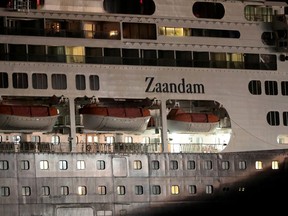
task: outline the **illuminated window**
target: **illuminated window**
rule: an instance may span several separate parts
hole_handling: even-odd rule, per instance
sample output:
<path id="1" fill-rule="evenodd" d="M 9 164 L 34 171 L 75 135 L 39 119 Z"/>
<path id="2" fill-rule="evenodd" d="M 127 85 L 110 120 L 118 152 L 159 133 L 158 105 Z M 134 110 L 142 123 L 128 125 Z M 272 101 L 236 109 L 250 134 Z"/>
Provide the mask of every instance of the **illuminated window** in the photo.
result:
<path id="1" fill-rule="evenodd" d="M 60 160 L 59 163 L 59 169 L 62 170 L 67 170 L 68 168 L 68 162 L 65 160 Z"/>
<path id="2" fill-rule="evenodd" d="M 124 195 L 126 193 L 125 190 L 125 186 L 117 186 L 117 194 L 120 195 Z"/>
<path id="3" fill-rule="evenodd" d="M 206 189 L 205 187 L 206 194 L 212 194 L 213 192 L 213 186 L 211 185 L 206 185 Z"/>
<path id="4" fill-rule="evenodd" d="M 255 167 L 258 171 L 259 170 L 263 169 L 263 165 L 262 161 L 256 161 L 255 163 Z"/>
<path id="5" fill-rule="evenodd" d="M 55 145 L 59 144 L 60 142 L 60 137 L 56 135 L 53 135 L 51 138 L 51 143 Z"/>
<path id="6" fill-rule="evenodd" d="M 172 185 L 171 188 L 171 194 L 175 195 L 178 194 L 179 194 L 179 186 L 177 185 Z"/>
<path id="7" fill-rule="evenodd" d="M 81 195 L 87 195 L 87 190 L 86 186 L 79 186 L 78 189 L 78 194 Z"/>
<path id="8" fill-rule="evenodd" d="M 77 169 L 80 170 L 84 170 L 85 168 L 85 161 L 83 160 L 78 160 L 77 163 Z"/>
<path id="9" fill-rule="evenodd" d="M 272 161 L 272 169 L 279 169 L 279 165 L 278 161 Z"/>
<path id="10" fill-rule="evenodd" d="M 98 193 L 98 194 L 103 195 L 104 195 L 108 192 L 106 190 L 106 186 L 101 185 L 100 187 L 99 185 L 97 189 Z"/>
<path id="11" fill-rule="evenodd" d="M 43 170 L 48 170 L 49 168 L 49 162 L 47 160 L 44 160 L 40 161 L 40 169 Z"/>
<path id="12" fill-rule="evenodd" d="M 31 188 L 28 186 L 23 186 L 22 189 L 22 196 L 30 196 L 31 194 Z"/>
<path id="13" fill-rule="evenodd" d="M 138 170 L 142 169 L 142 162 L 139 160 L 135 160 L 133 164 L 134 170 Z"/>

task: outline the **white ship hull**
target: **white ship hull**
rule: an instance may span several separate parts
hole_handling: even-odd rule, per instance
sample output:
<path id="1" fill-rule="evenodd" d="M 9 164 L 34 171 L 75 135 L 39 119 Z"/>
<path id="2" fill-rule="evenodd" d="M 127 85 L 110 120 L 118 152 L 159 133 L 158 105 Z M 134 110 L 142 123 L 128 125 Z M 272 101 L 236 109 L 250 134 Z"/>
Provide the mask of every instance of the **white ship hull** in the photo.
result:
<path id="1" fill-rule="evenodd" d="M 286 1 L 241 1 L 209 0 L 201 1 L 179 0 L 81 0 L 77 1 L 55 0 L 1 0 L 0 8 L 0 104 L 19 105 L 14 111 L 11 106 L 0 109 L 0 193 L 0 215 L 7 216 L 117 216 L 204 215 L 209 214 L 230 215 L 234 213 L 245 214 L 249 212 L 283 214 L 286 210 L 286 200 L 278 198 L 288 194 L 288 110 L 287 106 L 288 86 L 288 14 L 288 5 Z M 45 112 L 40 108 L 44 107 L 54 108 Z M 182 115 L 176 115 L 176 109 L 181 109 Z"/>

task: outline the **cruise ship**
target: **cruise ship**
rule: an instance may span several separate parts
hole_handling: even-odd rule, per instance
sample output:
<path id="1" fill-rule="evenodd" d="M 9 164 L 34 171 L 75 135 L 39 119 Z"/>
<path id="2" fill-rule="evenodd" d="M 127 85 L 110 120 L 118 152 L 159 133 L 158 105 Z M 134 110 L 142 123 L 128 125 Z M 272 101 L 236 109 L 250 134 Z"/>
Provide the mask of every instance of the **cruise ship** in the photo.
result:
<path id="1" fill-rule="evenodd" d="M 1 0 L 0 5 L 0 216 L 121 216 L 196 215 L 215 214 L 224 215 L 272 212 L 276 214 L 286 212 L 286 197 L 288 193 L 288 52 L 288 6 L 287 1 L 249 0 L 40 0 Z"/>

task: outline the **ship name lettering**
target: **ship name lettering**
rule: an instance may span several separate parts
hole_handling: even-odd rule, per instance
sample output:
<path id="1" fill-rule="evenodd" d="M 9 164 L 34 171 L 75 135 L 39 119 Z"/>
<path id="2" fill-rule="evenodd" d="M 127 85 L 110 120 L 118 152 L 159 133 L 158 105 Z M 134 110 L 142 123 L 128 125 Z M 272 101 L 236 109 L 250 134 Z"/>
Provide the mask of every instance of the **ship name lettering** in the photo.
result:
<path id="1" fill-rule="evenodd" d="M 179 83 L 167 83 L 155 82 L 155 77 L 147 77 L 146 76 L 145 81 L 147 84 L 145 92 L 150 92 L 150 93 L 154 92 L 159 93 L 180 93 L 199 94 L 203 94 L 205 93 L 203 84 L 198 84 L 186 83 L 185 79 L 183 77 Z"/>

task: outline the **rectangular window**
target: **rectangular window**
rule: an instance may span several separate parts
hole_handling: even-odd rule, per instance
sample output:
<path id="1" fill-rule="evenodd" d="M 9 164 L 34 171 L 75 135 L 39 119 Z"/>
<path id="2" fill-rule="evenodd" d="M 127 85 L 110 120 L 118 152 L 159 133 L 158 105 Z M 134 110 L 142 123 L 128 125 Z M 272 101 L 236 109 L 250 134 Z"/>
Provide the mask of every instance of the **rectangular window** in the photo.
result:
<path id="1" fill-rule="evenodd" d="M 69 195 L 69 187 L 67 186 L 61 186 L 60 190 L 61 194 L 61 195 L 65 196 Z"/>
<path id="2" fill-rule="evenodd" d="M 207 170 L 211 170 L 212 168 L 212 161 L 208 160 L 206 161 L 204 161 L 204 169 Z"/>
<path id="3" fill-rule="evenodd" d="M 174 160 L 171 160 L 170 163 L 170 170 L 177 170 L 178 168 L 178 161 Z"/>
<path id="4" fill-rule="evenodd" d="M 10 196 L 10 188 L 5 186 L 3 187 L 2 188 L 1 186 L 0 191 L 1 189 L 0 194 L 3 198 L 4 197 Z"/>
<path id="5" fill-rule="evenodd" d="M 106 190 L 106 186 L 101 185 L 100 187 L 99 185 L 97 189 L 98 193 L 98 194 L 102 195 L 106 195 L 107 191 Z"/>
<path id="6" fill-rule="evenodd" d="M 100 87 L 99 82 L 99 77 L 96 75 L 90 75 L 89 78 L 90 86 L 90 90 L 99 90 Z"/>
<path id="7" fill-rule="evenodd" d="M 103 160 L 97 160 L 96 165 L 98 170 L 105 170 L 105 161 Z"/>
<path id="8" fill-rule="evenodd" d="M 22 189 L 22 196 L 30 196 L 31 194 L 31 188 L 28 186 L 23 186 Z"/>
<path id="9" fill-rule="evenodd" d="M 134 170 L 138 170 L 142 169 L 142 162 L 140 160 L 136 160 L 133 162 L 133 166 Z"/>
<path id="10" fill-rule="evenodd" d="M 279 162 L 277 161 L 272 161 L 272 169 L 274 170 L 275 169 L 279 169 Z"/>
<path id="11" fill-rule="evenodd" d="M 117 186 L 117 194 L 120 195 L 125 195 L 126 191 L 125 190 L 125 186 Z"/>
<path id="12" fill-rule="evenodd" d="M 262 161 L 256 161 L 255 164 L 255 168 L 258 170 L 262 170 L 263 169 L 263 165 Z"/>
<path id="13" fill-rule="evenodd" d="M 60 160 L 59 163 L 59 169 L 62 170 L 67 170 L 68 168 L 68 162 L 65 160 Z"/>
<path id="14" fill-rule="evenodd" d="M 22 89 L 27 89 L 28 87 L 28 75 L 25 73 L 13 73 L 12 76 L 13 84 L 13 88 Z"/>
<path id="15" fill-rule="evenodd" d="M 197 192 L 197 190 L 196 185 L 188 185 L 188 190 L 189 194 L 196 194 Z"/>
<path id="16" fill-rule="evenodd" d="M 8 161 L 4 160 L 1 160 L 0 163 L 0 170 L 8 170 L 9 169 L 9 165 Z"/>
<path id="17" fill-rule="evenodd" d="M 76 75 L 76 89 L 79 90 L 84 90 L 86 89 L 85 76 L 83 75 Z"/>
<path id="18" fill-rule="evenodd" d="M 213 192 L 213 186 L 211 185 L 206 185 L 206 191 L 205 189 L 206 193 L 207 194 L 212 194 Z"/>
<path id="19" fill-rule="evenodd" d="M 160 185 L 152 185 L 152 189 L 151 187 L 152 191 L 151 191 L 153 195 L 157 195 L 161 194 L 161 189 Z"/>
<path id="20" fill-rule="evenodd" d="M 136 185 L 135 188 L 135 194 L 138 195 L 142 195 L 143 193 L 143 186 L 141 185 Z"/>
<path id="21" fill-rule="evenodd" d="M 85 186 L 79 186 L 78 189 L 78 195 L 87 195 L 87 187 Z"/>
<path id="22" fill-rule="evenodd" d="M 41 161 L 40 162 L 40 169 L 43 170 L 48 170 L 49 168 L 49 162 L 45 160 Z"/>
<path id="23" fill-rule="evenodd" d="M 85 161 L 83 160 L 78 160 L 77 163 L 77 169 L 80 170 L 84 170 L 85 168 Z"/>
<path id="24" fill-rule="evenodd" d="M 171 193 L 172 195 L 176 195 L 180 193 L 179 188 L 179 186 L 177 185 L 172 185 L 171 188 Z"/>
<path id="25" fill-rule="evenodd" d="M 48 87 L 47 76 L 48 75 L 39 73 L 35 73 L 33 74 L 32 75 L 32 85 L 34 89 L 47 89 Z"/>
<path id="26" fill-rule="evenodd" d="M 55 89 L 61 90 L 62 89 L 67 89 L 67 82 L 66 75 L 64 74 L 52 74 L 52 88 Z"/>
<path id="27" fill-rule="evenodd" d="M 29 170 L 30 168 L 30 164 L 28 160 L 23 160 L 20 162 L 21 170 Z"/>
<path id="28" fill-rule="evenodd" d="M 221 164 L 221 168 L 224 170 L 228 170 L 229 168 L 229 161 L 222 161 Z"/>
<path id="29" fill-rule="evenodd" d="M 151 168 L 154 170 L 158 170 L 160 168 L 159 161 L 158 160 L 155 160 L 151 161 Z"/>
<path id="30" fill-rule="evenodd" d="M 196 168 L 196 164 L 194 160 L 188 160 L 187 163 L 187 169 L 190 170 L 195 170 Z"/>
<path id="31" fill-rule="evenodd" d="M 50 194 L 50 188 L 47 186 L 42 186 L 41 191 L 42 196 L 49 196 Z"/>
<path id="32" fill-rule="evenodd" d="M 4 72 L 0 72 L 0 88 L 8 88 L 8 74 Z"/>
<path id="33" fill-rule="evenodd" d="M 238 163 L 239 167 L 239 169 L 243 170 L 246 169 L 246 162 L 244 161 L 239 161 L 239 165 Z"/>

